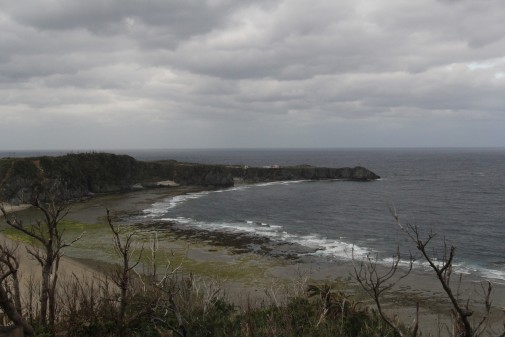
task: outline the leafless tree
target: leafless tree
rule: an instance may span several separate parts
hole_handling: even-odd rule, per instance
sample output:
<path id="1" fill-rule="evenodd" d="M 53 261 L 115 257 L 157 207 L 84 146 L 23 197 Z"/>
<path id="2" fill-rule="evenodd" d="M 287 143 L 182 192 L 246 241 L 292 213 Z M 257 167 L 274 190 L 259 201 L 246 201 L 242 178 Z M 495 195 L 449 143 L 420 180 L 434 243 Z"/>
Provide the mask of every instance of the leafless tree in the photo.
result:
<path id="1" fill-rule="evenodd" d="M 120 291 L 119 300 L 118 322 L 120 327 L 119 336 L 123 337 L 126 336 L 126 330 L 127 326 L 125 317 L 128 300 L 128 291 L 131 284 L 132 271 L 140 262 L 143 249 L 139 252 L 137 258 L 134 255 L 136 251 L 135 238 L 136 232 L 123 233 L 124 232 L 120 225 L 114 225 L 112 217 L 109 210 L 107 210 L 107 221 L 113 235 L 113 243 L 115 251 L 121 259 L 121 265 L 113 273 L 112 280 L 118 287 Z"/>
<path id="2" fill-rule="evenodd" d="M 30 335 L 34 333 L 33 327 L 26 321 L 22 314 L 18 273 L 19 265 L 19 259 L 16 253 L 18 246 L 12 246 L 4 242 L 0 244 L 0 306 L 9 319 L 13 322 L 15 326 L 22 327 L 25 334 Z"/>
<path id="3" fill-rule="evenodd" d="M 155 324 L 160 323 L 168 327 L 172 333 L 174 333 L 181 337 L 188 337 L 188 330 L 182 314 L 182 311 L 176 300 L 184 291 L 183 287 L 190 288 L 194 287 L 194 280 L 192 274 L 184 283 L 180 278 L 180 274 L 182 267 L 183 259 L 174 264 L 174 254 L 172 251 L 170 256 L 166 258 L 163 274 L 158 274 L 157 270 L 158 268 L 156 260 L 159 247 L 157 235 L 156 234 L 151 243 L 150 248 L 151 252 L 149 260 L 149 266 L 147 278 L 151 282 L 151 286 L 162 294 L 157 300 L 153 307 L 161 308 L 165 308 L 165 316 L 170 311 L 175 317 L 177 321 L 177 326 L 173 326 L 167 322 L 166 317 L 162 317 L 154 316 L 152 319 Z"/>
<path id="4" fill-rule="evenodd" d="M 54 333 L 55 318 L 56 312 L 56 290 L 59 264 L 64 248 L 68 247 L 80 239 L 81 235 L 68 242 L 63 239 L 64 229 L 61 228 L 61 222 L 68 213 L 69 209 L 66 204 L 57 204 L 54 202 L 41 202 L 36 196 L 31 204 L 42 213 L 43 218 L 28 226 L 23 223 L 23 221 L 12 214 L 8 214 L 4 206 L 0 204 L 0 210 L 4 215 L 6 223 L 11 227 L 23 233 L 35 241 L 35 245 L 26 247 L 28 253 L 36 259 L 42 268 L 42 275 L 40 293 L 40 303 L 39 322 L 42 326 L 46 326 Z"/>
<path id="5" fill-rule="evenodd" d="M 442 257 L 440 262 L 431 256 L 428 251 L 428 245 L 437 235 L 431 232 L 423 239 L 418 227 L 411 224 L 402 224 L 400 220 L 399 214 L 396 209 L 392 208 L 391 212 L 395 219 L 396 223 L 415 245 L 417 249 L 422 255 L 436 275 L 444 291 L 452 305 L 453 329 L 452 333 L 454 337 L 476 337 L 481 335 L 485 329 L 486 325 L 491 309 L 491 296 L 493 288 L 491 283 L 487 282 L 483 287 L 484 315 L 474 323 L 469 319 L 474 313 L 470 308 L 470 300 L 461 300 L 459 291 L 461 282 L 461 277 L 454 289 L 451 280 L 453 269 L 453 265 L 456 249 L 453 245 L 449 246 L 446 240 L 444 240 Z M 498 336 L 505 337 L 505 331 Z"/>
<path id="6" fill-rule="evenodd" d="M 10 284 L 7 288 L 11 290 L 12 298 L 14 304 L 17 311 L 21 312 L 22 308 L 21 303 L 20 289 L 19 282 L 18 270 L 20 265 L 19 258 L 16 253 L 19 246 L 18 244 L 14 245 L 11 245 L 6 242 L 2 242 L 0 245 L 0 271 L 4 275 L 8 275 L 10 278 Z M 6 282 L 6 278 L 2 277 L 1 280 Z"/>
<path id="7" fill-rule="evenodd" d="M 415 337 L 418 333 L 418 328 L 419 320 L 418 318 L 419 308 L 417 305 L 416 315 L 416 319 L 412 327 L 403 328 L 398 320 L 390 318 L 384 311 L 382 304 L 384 294 L 389 291 L 400 281 L 409 275 L 412 269 L 414 259 L 410 258 L 408 269 L 404 270 L 402 274 L 398 276 L 399 268 L 399 263 L 402 259 L 398 247 L 397 251 L 393 258 L 390 268 L 380 266 L 377 261 L 377 256 L 373 257 L 369 254 L 357 266 L 353 253 L 353 259 L 354 277 L 368 295 L 372 298 L 376 305 L 378 313 L 384 322 L 396 332 L 399 336 L 404 337 L 410 336 Z"/>

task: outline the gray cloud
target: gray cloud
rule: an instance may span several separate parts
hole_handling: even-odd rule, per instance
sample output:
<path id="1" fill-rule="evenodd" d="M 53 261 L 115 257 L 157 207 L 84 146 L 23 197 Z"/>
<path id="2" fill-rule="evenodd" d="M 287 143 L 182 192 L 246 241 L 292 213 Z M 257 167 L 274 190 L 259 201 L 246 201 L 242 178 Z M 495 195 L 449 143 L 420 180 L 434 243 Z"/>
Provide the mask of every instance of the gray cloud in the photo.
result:
<path id="1" fill-rule="evenodd" d="M 292 0 L 237 1 L 229 0 L 185 1 L 92 0 L 28 1 L 0 0 L 0 145 L 6 149 L 38 148 L 215 147 L 246 146 L 274 147 L 291 146 L 505 146 L 501 130 L 505 127 L 505 47 L 504 30 L 505 4 L 500 0 L 469 1 L 401 0 L 368 1 L 362 0 L 316 1 Z"/>

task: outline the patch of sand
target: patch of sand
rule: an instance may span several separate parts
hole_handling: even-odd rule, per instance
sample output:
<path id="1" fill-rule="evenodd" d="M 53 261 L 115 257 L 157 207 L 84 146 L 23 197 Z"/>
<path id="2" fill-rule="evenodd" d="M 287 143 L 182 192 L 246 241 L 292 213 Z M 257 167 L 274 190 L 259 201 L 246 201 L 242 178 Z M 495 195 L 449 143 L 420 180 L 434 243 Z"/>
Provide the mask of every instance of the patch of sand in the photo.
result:
<path id="1" fill-rule="evenodd" d="M 4 235 L 0 233 L 0 244 L 9 246 L 10 247 L 17 247 L 16 254 L 19 260 L 20 264 L 19 270 L 20 282 L 22 296 L 26 296 L 29 290 L 30 279 L 35 286 L 41 283 L 41 267 L 37 260 L 32 255 L 28 253 L 26 244 L 9 239 Z M 60 286 L 76 277 L 80 279 L 88 279 L 101 278 L 103 275 L 90 267 L 73 259 L 63 256 L 60 261 L 59 269 L 58 273 L 60 282 Z"/>
<path id="2" fill-rule="evenodd" d="M 8 214 L 25 210 L 31 207 L 33 206 L 30 204 L 20 204 L 16 205 L 7 203 L 1 203 L 7 213 Z"/>

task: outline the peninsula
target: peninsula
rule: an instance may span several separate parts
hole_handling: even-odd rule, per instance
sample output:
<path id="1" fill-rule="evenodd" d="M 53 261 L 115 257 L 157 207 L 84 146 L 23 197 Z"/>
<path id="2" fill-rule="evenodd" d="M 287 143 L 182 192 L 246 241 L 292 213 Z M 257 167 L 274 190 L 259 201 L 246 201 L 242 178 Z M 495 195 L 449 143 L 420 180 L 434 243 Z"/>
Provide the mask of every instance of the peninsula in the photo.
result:
<path id="1" fill-rule="evenodd" d="M 178 162 L 174 160 L 152 161 L 139 161 L 130 156 L 105 153 L 79 153 L 53 157 L 48 156 L 25 158 L 0 158 L 0 199 L 13 204 L 29 202 L 35 190 L 42 199 L 48 191 L 59 200 L 78 200 L 95 194 L 104 193 L 126 192 L 134 189 L 173 186 L 232 187 L 236 182 L 247 183 L 298 180 L 313 180 L 340 179 L 364 181 L 375 180 L 380 178 L 377 174 L 363 167 L 341 168 L 316 167 L 305 165 L 285 167 L 274 166 L 270 167 L 252 167 L 236 165 L 212 165 Z"/>

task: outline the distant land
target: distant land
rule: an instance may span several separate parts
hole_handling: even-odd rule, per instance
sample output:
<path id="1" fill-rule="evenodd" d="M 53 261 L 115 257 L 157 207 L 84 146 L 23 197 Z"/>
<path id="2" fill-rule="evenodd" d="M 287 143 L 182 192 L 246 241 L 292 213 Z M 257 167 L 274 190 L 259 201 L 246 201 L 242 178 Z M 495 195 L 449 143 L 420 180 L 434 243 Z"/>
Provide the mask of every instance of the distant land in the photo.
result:
<path id="1" fill-rule="evenodd" d="M 42 199 L 51 197 L 60 200 L 72 200 L 81 199 L 97 193 L 105 193 L 126 192 L 134 189 L 192 185 L 210 187 L 230 187 L 238 183 L 253 183 L 277 181 L 343 179 L 364 181 L 380 179 L 378 175 L 364 167 L 344 168 L 316 167 L 306 165 L 283 167 L 276 166 L 264 167 L 251 167 L 239 165 L 213 165 L 178 162 L 174 160 L 148 161 L 139 161 L 128 155 L 118 155 L 109 153 L 91 152 L 89 153 L 74 153 L 58 156 L 14 157 L 0 158 L 0 199 L 13 204 L 29 202 L 35 192 Z"/>

